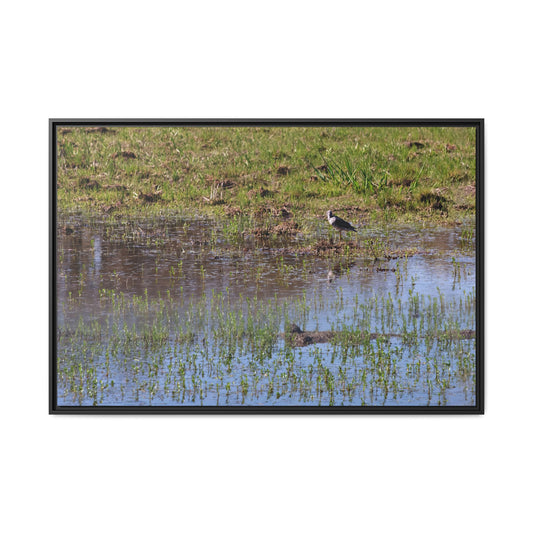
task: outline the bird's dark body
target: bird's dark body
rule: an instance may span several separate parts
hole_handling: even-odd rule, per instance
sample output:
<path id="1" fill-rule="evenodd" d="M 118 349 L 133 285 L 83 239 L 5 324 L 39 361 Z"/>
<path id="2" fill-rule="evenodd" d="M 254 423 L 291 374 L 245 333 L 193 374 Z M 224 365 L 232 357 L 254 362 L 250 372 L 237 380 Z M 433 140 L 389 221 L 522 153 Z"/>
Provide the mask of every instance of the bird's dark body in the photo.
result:
<path id="1" fill-rule="evenodd" d="M 342 231 L 351 231 L 355 232 L 356 230 L 351 224 L 339 217 L 333 215 L 330 209 L 327 214 L 328 221 L 330 225 L 342 233 Z"/>

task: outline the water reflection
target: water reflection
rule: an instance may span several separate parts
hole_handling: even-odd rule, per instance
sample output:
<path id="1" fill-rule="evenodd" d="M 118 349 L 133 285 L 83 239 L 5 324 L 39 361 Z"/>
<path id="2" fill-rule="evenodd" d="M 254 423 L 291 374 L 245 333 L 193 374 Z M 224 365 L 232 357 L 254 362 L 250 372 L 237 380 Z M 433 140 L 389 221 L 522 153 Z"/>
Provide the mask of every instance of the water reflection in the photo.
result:
<path id="1" fill-rule="evenodd" d="M 311 310 L 296 315 L 303 317 L 298 325 L 307 329 L 338 330 L 360 318 L 359 303 L 381 300 L 366 322 L 371 331 L 377 331 L 385 324 L 390 333 L 399 333 L 402 327 L 410 331 L 423 325 L 418 309 L 414 309 L 407 324 L 401 322 L 401 306 L 413 305 L 413 295 L 420 294 L 430 302 L 442 297 L 448 302 L 463 302 L 465 295 L 475 289 L 475 258 L 472 246 L 465 248 L 459 228 L 417 228 L 413 227 L 367 228 L 360 231 L 357 238 L 383 241 L 394 249 L 418 248 L 420 253 L 411 257 L 388 260 L 356 259 L 348 263 L 342 258 L 328 259 L 287 251 L 282 241 L 270 248 L 266 242 L 249 237 L 230 243 L 221 225 L 205 220 L 163 220 L 140 224 L 129 221 L 108 223 L 71 217 L 59 224 L 57 252 L 58 278 L 57 288 L 59 329 L 66 335 L 75 330 L 81 318 L 86 323 L 97 321 L 107 329 L 125 327 L 127 331 L 153 325 L 157 307 L 141 313 L 138 308 L 113 306 L 106 294 L 127 300 L 144 298 L 149 301 L 171 302 L 163 315 L 175 337 L 166 338 L 168 352 L 176 350 L 181 341 L 177 336 L 184 320 L 195 321 L 201 319 L 191 314 L 193 309 L 206 310 L 211 299 L 224 295 L 226 312 L 246 301 L 258 302 L 255 307 L 274 301 L 297 305 L 307 304 Z M 400 339 L 393 338 L 387 342 L 398 358 L 398 367 L 407 377 L 420 368 L 421 355 L 413 348 L 405 347 Z M 310 370 L 320 348 L 327 357 L 331 347 L 312 345 L 300 350 L 298 368 L 302 381 L 316 379 L 316 370 Z M 452 383 L 447 386 L 447 402 L 472 402 L 472 383 L 467 386 Z M 156 403 L 154 396 L 143 400 L 122 391 L 120 396 L 116 391 L 109 401 L 121 404 Z M 208 366 L 214 364 L 208 354 L 218 342 L 209 337 L 209 326 L 201 331 L 207 334 L 194 349 L 206 354 Z M 428 396 L 425 388 L 413 384 L 407 400 L 403 397 L 398 402 L 426 402 Z M 460 312 L 452 327 L 476 329 L 472 314 Z M 137 379 L 136 375 L 124 374 L 113 379 L 123 387 Z M 387 299 L 394 302 L 394 312 L 388 320 L 383 314 Z M 170 393 L 161 395 L 158 402 L 165 404 L 178 401 Z M 421 338 L 427 345 L 426 365 L 429 355 L 439 353 L 437 347 Z M 219 378 L 209 378 L 207 387 L 216 387 L 218 397 Z M 298 402 L 297 398 L 281 395 L 279 402 Z M 256 364 L 243 358 L 239 371 Z M 149 349 L 135 356 L 141 360 L 151 357 Z M 374 401 L 393 401 L 375 392 Z M 442 362 L 443 369 L 454 368 L 455 362 Z M 61 400 L 69 404 L 68 391 L 64 390 Z M 444 312 L 436 311 L 434 319 L 444 319 Z M 102 357 L 108 357 L 110 348 L 103 346 Z M 467 341 L 463 348 L 473 350 L 473 341 Z M 100 371 L 100 380 L 110 379 L 105 372 Z M 277 369 L 273 366 L 264 368 L 276 375 Z M 119 374 L 126 371 L 119 365 L 114 371 Z M 274 405 L 279 399 L 275 397 L 267 402 Z M 259 403 L 267 400 L 258 392 Z M 141 386 L 136 395 L 147 393 Z M 83 398 L 83 403 L 91 403 L 91 398 Z M 335 302 L 330 308 L 322 302 Z M 336 400 L 346 401 L 339 393 Z M 362 399 L 369 392 L 363 388 Z M 281 341 L 276 349 L 284 350 Z M 159 386 L 171 387 L 162 381 Z M 280 391 L 287 388 L 283 381 Z M 258 386 L 269 388 L 259 381 Z"/>
<path id="2" fill-rule="evenodd" d="M 460 231 L 455 228 L 416 229 L 405 227 L 390 229 L 386 232 L 368 231 L 363 238 L 384 240 L 399 249 L 416 246 L 424 252 L 409 258 L 380 262 L 364 259 L 357 260 L 348 265 L 344 262 L 288 253 L 279 256 L 277 251 L 251 239 L 238 250 L 224 246 L 220 233 L 211 238 L 217 226 L 205 220 L 165 221 L 163 230 L 142 230 L 141 239 L 135 239 L 119 226 L 111 231 L 104 223 L 89 224 L 72 218 L 67 225 L 76 229 L 71 233 L 58 231 L 58 280 L 57 295 L 60 302 L 75 297 L 84 301 L 78 312 L 90 314 L 98 303 L 100 289 L 111 290 L 128 296 L 180 294 L 187 299 L 199 297 L 203 293 L 225 290 L 234 297 L 289 298 L 314 288 L 322 281 L 327 280 L 330 286 L 339 285 L 349 290 L 356 290 L 363 295 L 375 292 L 394 292 L 397 284 L 395 270 L 406 266 L 410 276 L 409 282 L 426 294 L 436 294 L 437 288 L 446 293 L 454 289 L 453 265 L 449 257 L 452 253 L 468 278 L 463 281 L 463 288 L 474 285 L 475 260 L 473 254 L 457 254 L 460 247 Z M 60 313 L 60 322 L 68 318 Z M 349 275 L 344 274 L 348 267 Z"/>

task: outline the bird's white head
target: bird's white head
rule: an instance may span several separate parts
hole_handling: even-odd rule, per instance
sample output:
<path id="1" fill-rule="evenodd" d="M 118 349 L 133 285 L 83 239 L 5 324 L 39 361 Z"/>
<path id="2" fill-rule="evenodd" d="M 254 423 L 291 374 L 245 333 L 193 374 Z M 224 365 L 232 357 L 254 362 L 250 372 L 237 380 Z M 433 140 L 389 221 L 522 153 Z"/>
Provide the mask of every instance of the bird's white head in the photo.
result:
<path id="1" fill-rule="evenodd" d="M 332 217 L 332 212 L 333 211 L 329 210 L 327 212 L 327 217 L 328 219 Z"/>

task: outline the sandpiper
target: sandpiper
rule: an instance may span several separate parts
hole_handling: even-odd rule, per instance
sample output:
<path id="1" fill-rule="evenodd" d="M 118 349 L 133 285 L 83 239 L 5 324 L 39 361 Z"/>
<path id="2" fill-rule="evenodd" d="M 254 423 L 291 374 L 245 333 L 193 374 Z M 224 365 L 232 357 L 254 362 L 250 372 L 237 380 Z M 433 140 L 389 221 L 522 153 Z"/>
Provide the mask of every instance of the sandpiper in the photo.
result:
<path id="1" fill-rule="evenodd" d="M 327 217 L 329 224 L 340 232 L 340 236 L 342 239 L 342 231 L 357 231 L 352 225 L 341 218 L 333 215 L 331 210 L 327 210 Z"/>

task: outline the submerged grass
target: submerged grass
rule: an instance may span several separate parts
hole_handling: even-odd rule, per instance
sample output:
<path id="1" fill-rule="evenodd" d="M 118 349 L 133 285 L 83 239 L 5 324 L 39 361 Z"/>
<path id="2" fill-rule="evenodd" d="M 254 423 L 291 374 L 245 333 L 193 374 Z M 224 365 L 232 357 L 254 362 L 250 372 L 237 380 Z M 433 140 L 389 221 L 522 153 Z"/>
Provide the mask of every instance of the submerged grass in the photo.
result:
<path id="1" fill-rule="evenodd" d="M 98 128 L 72 127 L 57 130 L 57 188 L 59 215 L 58 275 L 66 290 L 59 302 L 61 320 L 57 334 L 59 405 L 410 405 L 472 404 L 475 400 L 475 294 L 473 290 L 452 298 L 417 293 L 417 276 L 408 268 L 408 258 L 425 252 L 415 236 L 408 246 L 396 246 L 391 222 L 420 222 L 419 226 L 463 223 L 457 251 L 446 257 L 455 293 L 472 274 L 463 259 L 475 249 L 475 130 L 470 128 L 255 128 L 152 127 Z M 351 268 L 363 275 L 366 268 L 391 276 L 394 292 L 366 297 L 345 294 L 333 281 L 341 275 L 351 279 Z M 357 232 L 342 240 L 324 220 L 328 208 L 357 225 Z M 313 289 L 284 299 L 272 294 L 308 278 L 315 281 Z M 210 261 L 225 273 L 225 289 L 212 289 Z M 309 339 L 297 346 L 288 336 L 295 323 Z M 326 280 L 314 265 L 319 262 L 332 264 Z M 257 298 L 266 279 L 277 289 Z M 248 267 L 249 261 L 265 255 L 270 259 Z M 88 293 L 98 295 L 87 312 Z M 133 279 L 147 279 L 143 289 L 136 283 Z M 140 262 L 139 249 L 151 260 Z M 111 264 L 117 265 L 113 274 L 105 270 Z M 133 257 L 140 265 L 131 269 Z"/>
<path id="2" fill-rule="evenodd" d="M 178 291 L 165 297 L 131 296 L 105 291 L 100 294 L 100 306 L 107 311 L 106 319 L 80 319 L 72 326 L 62 325 L 58 331 L 58 376 L 60 405 L 256 405 L 274 404 L 327 405 L 445 405 L 451 400 L 457 403 L 458 393 L 467 406 L 475 399 L 475 340 L 472 333 L 475 329 L 475 293 L 465 291 L 457 298 L 446 300 L 444 296 L 429 297 L 408 288 L 408 298 L 401 297 L 401 292 L 375 295 L 361 302 L 358 295 L 348 298 L 339 286 L 333 296 L 327 286 L 288 300 L 259 300 L 255 297 L 230 297 L 227 290 L 211 292 L 193 300 L 184 299 Z M 305 346 L 295 345 L 285 334 L 293 322 L 310 332 L 319 315 L 327 317 L 329 339 Z M 70 302 L 73 312 L 77 303 Z"/>

